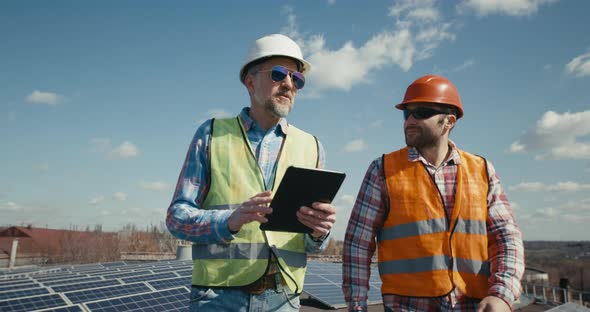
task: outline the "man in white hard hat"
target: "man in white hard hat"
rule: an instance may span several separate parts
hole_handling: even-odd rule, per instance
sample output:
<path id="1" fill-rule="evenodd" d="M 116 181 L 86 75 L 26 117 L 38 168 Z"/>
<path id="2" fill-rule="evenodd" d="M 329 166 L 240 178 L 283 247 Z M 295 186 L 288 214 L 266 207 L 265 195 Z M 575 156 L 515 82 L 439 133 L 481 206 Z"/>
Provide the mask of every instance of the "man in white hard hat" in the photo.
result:
<path id="1" fill-rule="evenodd" d="M 304 74 L 310 70 L 310 64 L 304 60 L 299 45 L 284 35 L 275 34 L 259 38 L 251 48 L 238 76 L 250 95 L 250 107 L 246 107 L 234 118 L 208 120 L 199 127 L 190 145 L 167 215 L 166 224 L 171 233 L 178 238 L 193 241 L 193 273 L 190 311 L 299 311 L 299 295 L 302 291 L 308 252 L 315 253 L 324 249 L 335 221 L 335 209 L 331 204 L 313 203 L 311 207 L 301 207 L 297 214 L 299 221 L 313 230 L 310 234 L 263 231 L 258 227 L 267 220 L 266 215 L 273 211 L 269 206 L 272 196 L 288 166 L 324 168 L 324 149 L 315 137 L 289 124 L 285 118 L 293 108 L 295 96 L 305 83 Z"/>

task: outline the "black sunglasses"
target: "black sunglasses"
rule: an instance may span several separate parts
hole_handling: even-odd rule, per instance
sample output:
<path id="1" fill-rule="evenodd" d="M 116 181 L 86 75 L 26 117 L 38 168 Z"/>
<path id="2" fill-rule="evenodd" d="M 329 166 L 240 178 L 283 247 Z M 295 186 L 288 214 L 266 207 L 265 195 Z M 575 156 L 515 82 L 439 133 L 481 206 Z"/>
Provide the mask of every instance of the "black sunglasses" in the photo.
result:
<path id="1" fill-rule="evenodd" d="M 406 120 L 411 116 L 409 115 L 413 115 L 415 119 L 420 120 L 427 119 L 435 115 L 444 114 L 449 114 L 451 113 L 440 111 L 435 109 L 424 107 L 417 107 L 419 108 L 411 109 L 405 108 L 403 111 L 404 120 Z"/>
<path id="2" fill-rule="evenodd" d="M 270 70 L 262 70 L 257 72 L 266 72 L 271 71 L 271 79 L 275 82 L 280 82 L 284 80 L 288 75 L 290 76 L 297 90 L 298 89 L 302 89 L 305 84 L 305 79 L 302 73 L 295 71 L 290 71 L 286 68 L 280 65 L 276 65 Z"/>

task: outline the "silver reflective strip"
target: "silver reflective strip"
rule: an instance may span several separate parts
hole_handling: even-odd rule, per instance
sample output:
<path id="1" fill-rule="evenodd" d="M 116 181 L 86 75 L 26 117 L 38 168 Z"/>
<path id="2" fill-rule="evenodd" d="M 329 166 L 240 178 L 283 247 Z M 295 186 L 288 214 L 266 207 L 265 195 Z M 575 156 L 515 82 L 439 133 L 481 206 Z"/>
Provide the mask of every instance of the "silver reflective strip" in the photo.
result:
<path id="1" fill-rule="evenodd" d="M 486 227 L 486 223 L 483 221 L 463 219 L 458 219 L 457 224 L 455 228 L 455 232 L 462 233 L 475 234 L 486 235 L 487 233 Z"/>
<path id="2" fill-rule="evenodd" d="M 441 218 L 437 219 L 433 219 L 420 221 L 409 223 L 402 224 L 386 228 L 383 229 L 380 234 L 380 240 L 390 240 L 420 235 L 427 234 L 437 233 L 447 231 L 447 223 L 445 218 Z"/>
<path id="3" fill-rule="evenodd" d="M 206 207 L 206 209 L 211 210 L 215 209 L 216 210 L 226 210 L 230 209 L 233 210 L 238 208 L 241 204 L 225 204 L 221 205 L 210 205 Z"/>
<path id="4" fill-rule="evenodd" d="M 394 260 L 390 261 L 380 262 L 378 265 L 380 274 L 391 274 L 408 273 L 425 272 L 435 270 L 440 270 L 447 269 L 451 266 L 450 257 L 443 255 L 437 256 L 413 259 Z"/>
<path id="5" fill-rule="evenodd" d="M 272 249 L 276 256 L 283 258 L 287 265 L 291 267 L 304 268 L 307 263 L 307 254 L 298 252 L 281 249 L 279 249 L 274 246 L 273 245 Z"/>
<path id="6" fill-rule="evenodd" d="M 193 259 L 268 259 L 269 255 L 269 247 L 264 243 L 232 243 L 230 244 L 193 244 L 192 249 L 192 253 Z"/>
<path id="7" fill-rule="evenodd" d="M 467 259 L 461 258 L 455 258 L 454 271 L 461 272 L 471 273 L 476 274 L 490 276 L 490 269 L 489 262 L 484 262 L 476 260 Z"/>

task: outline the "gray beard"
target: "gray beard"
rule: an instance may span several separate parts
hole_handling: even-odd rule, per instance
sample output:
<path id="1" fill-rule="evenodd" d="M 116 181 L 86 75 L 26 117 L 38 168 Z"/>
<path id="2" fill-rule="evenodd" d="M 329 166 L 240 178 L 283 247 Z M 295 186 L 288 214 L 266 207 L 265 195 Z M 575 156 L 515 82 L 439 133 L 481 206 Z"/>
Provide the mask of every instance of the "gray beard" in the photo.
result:
<path id="1" fill-rule="evenodd" d="M 290 112 L 290 107 L 285 105 L 281 105 L 273 103 L 272 100 L 268 100 L 265 105 L 265 108 L 270 112 L 276 117 L 280 118 L 284 118 L 287 117 Z M 291 108 L 294 104 L 294 102 L 291 103 Z"/>

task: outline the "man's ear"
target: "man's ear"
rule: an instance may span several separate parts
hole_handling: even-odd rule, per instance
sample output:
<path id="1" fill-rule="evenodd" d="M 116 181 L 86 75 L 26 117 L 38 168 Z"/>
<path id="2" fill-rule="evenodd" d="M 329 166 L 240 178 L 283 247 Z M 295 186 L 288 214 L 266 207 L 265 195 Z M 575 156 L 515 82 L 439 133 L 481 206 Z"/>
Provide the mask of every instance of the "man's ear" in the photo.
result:
<path id="1" fill-rule="evenodd" d="M 251 93 L 252 95 L 254 88 L 254 75 L 250 74 L 247 74 L 244 80 L 244 83 L 250 95 Z"/>
<path id="2" fill-rule="evenodd" d="M 455 115 L 451 114 L 450 114 L 446 116 L 445 121 L 446 119 L 445 125 L 449 130 L 453 129 L 456 123 L 457 119 Z"/>

